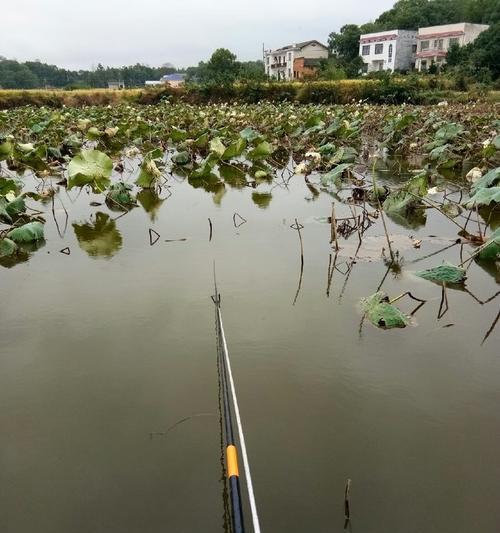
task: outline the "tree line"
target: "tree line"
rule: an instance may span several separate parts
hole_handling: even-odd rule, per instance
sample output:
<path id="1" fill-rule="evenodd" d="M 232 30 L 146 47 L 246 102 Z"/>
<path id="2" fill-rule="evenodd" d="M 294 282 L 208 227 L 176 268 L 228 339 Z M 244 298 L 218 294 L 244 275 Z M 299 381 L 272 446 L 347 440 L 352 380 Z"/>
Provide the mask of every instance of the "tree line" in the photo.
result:
<path id="1" fill-rule="evenodd" d="M 170 66 L 152 67 L 140 64 L 116 68 L 112 67 L 104 67 L 101 63 L 94 70 L 85 70 L 73 71 L 36 61 L 20 62 L 0 57 L 0 87 L 6 89 L 28 89 L 49 87 L 58 88 L 106 88 L 109 82 L 116 81 L 123 81 L 126 87 L 134 87 L 143 86 L 146 80 L 158 80 L 164 75 L 176 72 L 175 68 Z"/>

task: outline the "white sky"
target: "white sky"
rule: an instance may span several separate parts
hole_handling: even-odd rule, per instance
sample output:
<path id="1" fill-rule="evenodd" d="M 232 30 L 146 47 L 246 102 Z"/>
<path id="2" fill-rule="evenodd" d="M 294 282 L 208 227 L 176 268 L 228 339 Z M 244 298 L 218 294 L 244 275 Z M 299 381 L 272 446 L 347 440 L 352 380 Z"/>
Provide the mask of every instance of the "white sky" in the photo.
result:
<path id="1" fill-rule="evenodd" d="M 0 55 L 22 61 L 36 59 L 68 68 L 90 68 L 100 62 L 105 65 L 120 66 L 139 62 L 154 66 L 169 62 L 179 67 L 195 65 L 201 60 L 206 60 L 217 47 L 229 48 L 242 60 L 260 59 L 263 42 L 269 49 L 308 39 L 316 39 L 326 43 L 328 34 L 347 23 L 361 24 L 374 19 L 382 12 L 393 6 L 395 0 L 215 0 L 144 0 L 138 1 L 114 0 L 2 0 L 0 23 Z"/>

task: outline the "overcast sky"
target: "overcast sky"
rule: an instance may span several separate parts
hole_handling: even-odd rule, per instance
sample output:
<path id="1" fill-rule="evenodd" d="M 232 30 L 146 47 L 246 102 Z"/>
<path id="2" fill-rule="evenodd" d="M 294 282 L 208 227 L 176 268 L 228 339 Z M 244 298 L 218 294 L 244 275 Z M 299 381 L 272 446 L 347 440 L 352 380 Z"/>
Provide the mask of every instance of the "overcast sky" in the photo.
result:
<path id="1" fill-rule="evenodd" d="M 36 59 L 68 68 L 90 68 L 100 62 L 106 65 L 119 66 L 139 62 L 154 66 L 169 62 L 179 67 L 195 65 L 201 60 L 206 60 L 217 47 L 230 48 L 241 60 L 260 59 L 263 42 L 269 49 L 304 40 L 315 39 L 326 42 L 329 32 L 338 30 L 343 24 L 368 22 L 393 5 L 395 0 L 256 0 L 82 0 L 4 0 L 0 22 L 0 55 L 21 61 Z"/>

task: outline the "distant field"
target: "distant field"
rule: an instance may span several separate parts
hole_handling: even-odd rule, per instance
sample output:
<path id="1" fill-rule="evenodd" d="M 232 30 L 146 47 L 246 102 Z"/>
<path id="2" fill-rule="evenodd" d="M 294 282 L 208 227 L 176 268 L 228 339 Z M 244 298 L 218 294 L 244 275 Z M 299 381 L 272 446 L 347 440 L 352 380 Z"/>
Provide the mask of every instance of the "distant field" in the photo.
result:
<path id="1" fill-rule="evenodd" d="M 150 89 L 146 90 L 140 89 L 113 90 L 107 89 L 90 89 L 69 91 L 56 89 L 52 90 L 0 90 L 0 109 L 6 109 L 26 105 L 61 107 L 64 105 L 72 107 L 76 107 L 84 105 L 106 105 L 125 101 L 136 102 L 145 92 L 153 96 L 158 90 Z"/>

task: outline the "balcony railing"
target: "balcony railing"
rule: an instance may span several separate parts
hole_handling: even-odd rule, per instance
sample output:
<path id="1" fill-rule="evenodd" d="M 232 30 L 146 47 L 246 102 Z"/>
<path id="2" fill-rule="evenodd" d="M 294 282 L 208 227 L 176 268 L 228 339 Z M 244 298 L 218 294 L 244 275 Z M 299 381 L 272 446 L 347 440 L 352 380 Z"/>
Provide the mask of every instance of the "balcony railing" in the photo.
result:
<path id="1" fill-rule="evenodd" d="M 285 68 L 287 65 L 286 61 L 281 63 L 275 63 L 271 64 L 271 68 L 275 69 L 276 68 Z"/>

